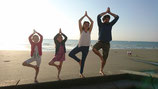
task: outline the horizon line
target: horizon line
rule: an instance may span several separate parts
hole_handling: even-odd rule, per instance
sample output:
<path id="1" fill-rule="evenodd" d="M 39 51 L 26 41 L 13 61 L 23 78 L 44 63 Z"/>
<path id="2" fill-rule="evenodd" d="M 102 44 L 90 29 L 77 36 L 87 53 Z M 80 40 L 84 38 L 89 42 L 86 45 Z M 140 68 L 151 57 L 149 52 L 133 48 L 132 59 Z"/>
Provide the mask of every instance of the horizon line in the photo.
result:
<path id="1" fill-rule="evenodd" d="M 114 41 L 123 41 L 136 42 L 158 42 L 158 41 L 142 41 L 136 40 L 138 41 L 130 40 L 111 40 Z M 80 40 L 78 39 L 67 39 L 70 40 Z M 52 38 L 44 38 L 47 39 L 51 39 L 54 40 Z M 95 40 L 97 39 L 93 39 L 91 40 Z"/>

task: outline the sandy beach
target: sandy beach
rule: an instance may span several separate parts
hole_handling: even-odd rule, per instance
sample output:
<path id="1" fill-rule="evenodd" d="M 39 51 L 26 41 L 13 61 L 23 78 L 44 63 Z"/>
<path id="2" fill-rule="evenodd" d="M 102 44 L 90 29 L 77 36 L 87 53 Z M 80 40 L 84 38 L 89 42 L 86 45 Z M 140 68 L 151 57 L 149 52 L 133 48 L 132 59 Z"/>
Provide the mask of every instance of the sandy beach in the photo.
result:
<path id="1" fill-rule="evenodd" d="M 158 66 L 153 65 L 135 61 L 133 59 L 150 61 L 154 62 L 158 62 L 158 50 L 156 49 L 132 49 L 132 56 L 128 56 L 127 53 L 128 50 L 122 49 L 111 49 L 110 52 L 110 54 L 108 58 L 107 63 L 104 70 L 107 75 L 109 74 L 109 75 L 119 71 L 122 70 L 131 70 L 135 71 L 148 70 L 158 70 Z M 2 85 L 4 84 L 15 83 L 19 80 L 20 80 L 19 84 L 33 83 L 34 73 L 35 73 L 34 69 L 22 66 L 23 61 L 24 61 L 29 58 L 30 58 L 30 52 L 28 51 L 0 51 L 0 84 Z M 57 73 L 57 69 L 54 67 L 48 65 L 48 63 L 54 56 L 54 52 L 43 52 L 42 60 L 40 68 L 40 70 L 38 78 L 39 82 L 52 81 L 56 81 L 57 79 L 56 77 Z M 79 78 L 79 64 L 68 56 L 69 51 L 66 54 L 66 60 L 63 65 L 63 67 L 61 73 L 61 79 L 65 80 L 66 79 Z M 100 60 L 91 50 L 89 53 L 85 64 L 84 73 L 86 77 L 95 76 L 99 76 L 99 73 L 98 73 L 100 66 Z M 82 54 L 77 55 L 80 57 L 81 55 Z"/>

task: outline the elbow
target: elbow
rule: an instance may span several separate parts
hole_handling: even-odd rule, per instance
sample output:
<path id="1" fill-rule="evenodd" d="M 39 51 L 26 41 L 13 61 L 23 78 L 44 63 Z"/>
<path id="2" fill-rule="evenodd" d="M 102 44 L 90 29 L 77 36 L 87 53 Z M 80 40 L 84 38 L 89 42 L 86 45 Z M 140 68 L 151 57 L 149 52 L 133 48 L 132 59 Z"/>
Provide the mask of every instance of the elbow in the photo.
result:
<path id="1" fill-rule="evenodd" d="M 113 17 L 118 20 L 119 18 L 119 16 L 117 15 Z"/>
<path id="2" fill-rule="evenodd" d="M 66 39 L 69 37 L 65 36 L 65 40 Z"/>
<path id="3" fill-rule="evenodd" d="M 96 17 L 99 19 L 101 18 L 100 14 Z"/>
<path id="4" fill-rule="evenodd" d="M 41 34 L 40 39 L 43 40 L 43 36 Z"/>
<path id="5" fill-rule="evenodd" d="M 44 36 L 40 35 L 40 38 L 43 39 L 43 37 Z"/>
<path id="6" fill-rule="evenodd" d="M 119 19 L 119 16 L 117 14 L 116 17 L 117 18 Z"/>
<path id="7" fill-rule="evenodd" d="M 81 24 L 81 20 L 79 20 L 78 23 Z"/>
<path id="8" fill-rule="evenodd" d="M 94 23 L 95 22 L 91 21 L 90 27 L 92 27 Z"/>
<path id="9" fill-rule="evenodd" d="M 99 14 L 97 17 L 97 21 L 101 22 L 99 21 L 101 21 L 101 16 Z"/>
<path id="10" fill-rule="evenodd" d="M 95 22 L 92 20 L 91 23 L 92 24 Z"/>
<path id="11" fill-rule="evenodd" d="M 99 13 L 97 17 L 100 17 L 102 15 L 100 14 Z"/>
<path id="12" fill-rule="evenodd" d="M 31 36 L 29 36 L 28 38 L 29 42 L 31 40 Z"/>
<path id="13" fill-rule="evenodd" d="M 56 39 L 57 38 L 54 38 L 54 42 Z"/>

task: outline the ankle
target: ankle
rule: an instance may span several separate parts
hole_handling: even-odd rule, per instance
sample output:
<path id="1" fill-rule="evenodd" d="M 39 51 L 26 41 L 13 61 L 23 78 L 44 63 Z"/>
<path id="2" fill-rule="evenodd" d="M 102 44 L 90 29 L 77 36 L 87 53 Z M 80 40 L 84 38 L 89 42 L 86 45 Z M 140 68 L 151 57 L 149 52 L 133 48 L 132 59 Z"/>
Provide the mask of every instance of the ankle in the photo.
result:
<path id="1" fill-rule="evenodd" d="M 101 67 L 100 71 L 103 72 L 103 69 Z"/>
<path id="2" fill-rule="evenodd" d="M 84 75 L 80 73 L 80 77 L 82 78 L 86 78 L 85 77 Z"/>

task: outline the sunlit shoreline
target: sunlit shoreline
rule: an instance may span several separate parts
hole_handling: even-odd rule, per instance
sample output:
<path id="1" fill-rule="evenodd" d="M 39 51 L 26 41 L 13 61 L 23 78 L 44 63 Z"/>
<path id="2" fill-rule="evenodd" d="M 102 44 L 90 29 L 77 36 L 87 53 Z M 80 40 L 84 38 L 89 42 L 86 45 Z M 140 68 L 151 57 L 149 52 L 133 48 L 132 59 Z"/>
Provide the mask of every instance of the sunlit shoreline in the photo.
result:
<path id="1" fill-rule="evenodd" d="M 158 49 L 158 42 L 153 42 L 137 41 L 112 41 L 111 44 L 111 49 L 128 49 L 126 50 L 130 49 L 128 50 L 135 49 Z M 23 51 L 30 51 L 30 47 L 31 47 L 29 42 L 25 42 L 21 43 L 20 42 L 18 43 L 4 44 L 0 44 L 0 50 L 8 50 Z M 55 45 L 53 39 L 44 39 L 43 44 L 41 45 L 43 45 L 42 49 L 43 51 L 54 52 L 55 50 Z M 69 51 L 73 49 L 73 48 L 77 46 L 78 42 L 78 40 L 69 40 L 66 43 L 66 47 L 68 52 Z M 91 40 L 91 45 L 90 50 L 91 50 L 93 45 L 98 41 L 96 40 Z"/>

